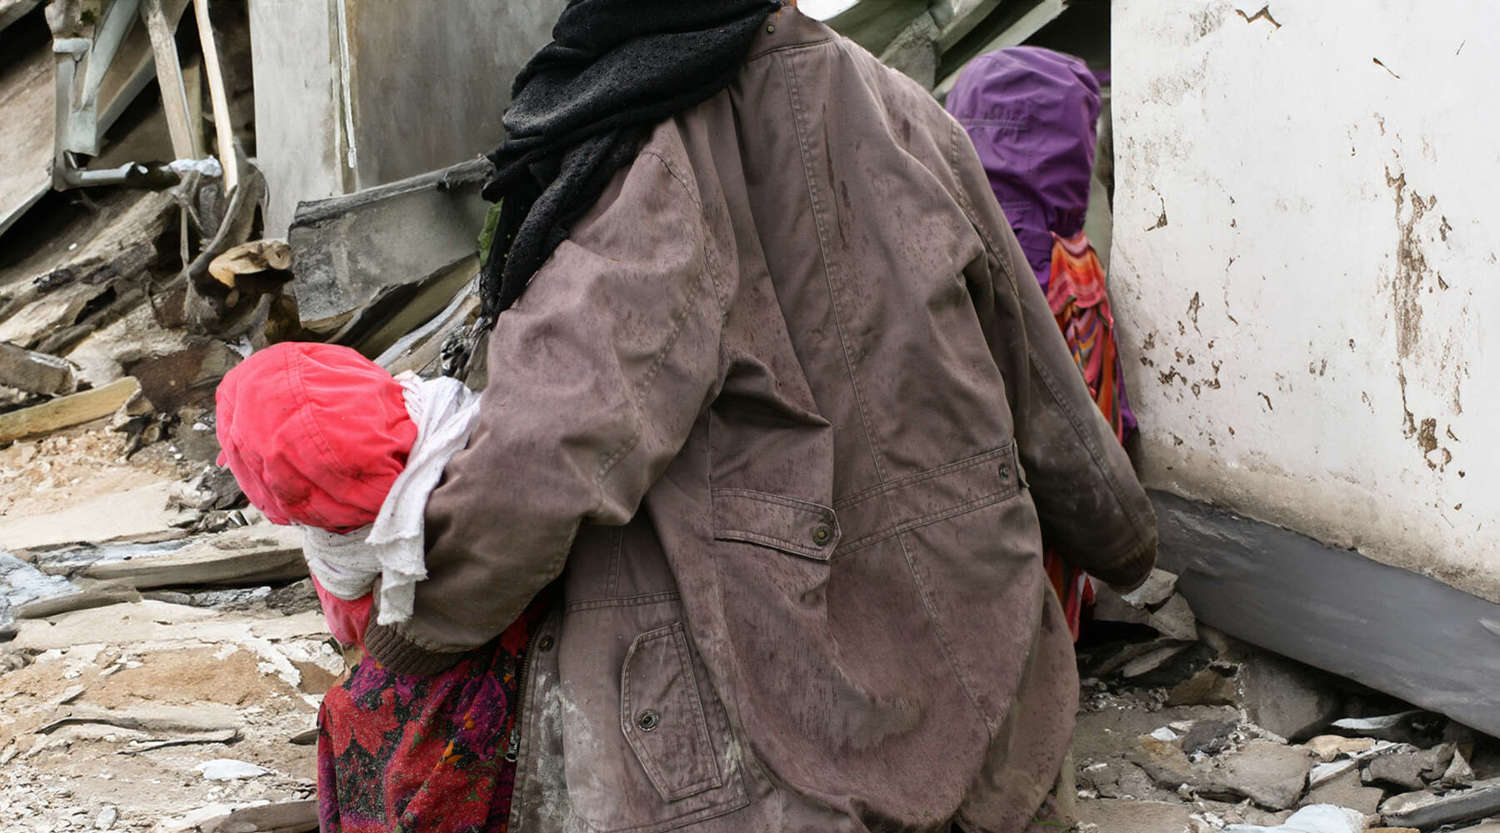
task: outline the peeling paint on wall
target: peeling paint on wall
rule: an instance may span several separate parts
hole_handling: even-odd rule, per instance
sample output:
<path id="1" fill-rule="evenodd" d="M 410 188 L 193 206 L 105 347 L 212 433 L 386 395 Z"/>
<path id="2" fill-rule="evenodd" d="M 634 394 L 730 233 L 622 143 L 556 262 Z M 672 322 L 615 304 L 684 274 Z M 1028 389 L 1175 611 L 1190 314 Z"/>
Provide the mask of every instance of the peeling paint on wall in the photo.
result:
<path id="1" fill-rule="evenodd" d="M 1132 404 L 1142 421 L 1141 465 L 1148 484 L 1291 528 L 1389 563 L 1441 578 L 1500 602 L 1500 466 L 1500 438 L 1484 417 L 1500 410 L 1500 385 L 1470 383 L 1500 375 L 1500 327 L 1486 321 L 1500 305 L 1496 250 L 1500 236 L 1500 208 L 1482 171 L 1500 169 L 1500 117 L 1480 108 L 1500 45 L 1500 7 L 1486 0 L 1462 0 L 1438 16 L 1417 0 L 1395 0 L 1377 14 L 1359 15 L 1316 0 L 1283 0 L 1253 7 L 1220 0 L 1165 4 L 1144 0 L 1115 0 L 1113 11 L 1116 178 L 1112 300 Z M 1453 38 L 1453 20 L 1465 20 L 1463 38 Z"/>

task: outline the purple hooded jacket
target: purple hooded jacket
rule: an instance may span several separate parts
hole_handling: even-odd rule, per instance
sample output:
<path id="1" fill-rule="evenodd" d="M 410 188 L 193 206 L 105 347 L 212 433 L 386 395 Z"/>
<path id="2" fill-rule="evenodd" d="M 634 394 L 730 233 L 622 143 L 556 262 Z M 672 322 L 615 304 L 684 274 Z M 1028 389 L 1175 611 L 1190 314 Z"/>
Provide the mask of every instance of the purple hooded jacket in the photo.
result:
<path id="1" fill-rule="evenodd" d="M 1081 60 L 1046 48 L 1022 46 L 997 50 L 978 57 L 967 66 L 946 101 L 947 110 L 961 123 L 975 146 L 995 194 L 1044 292 L 1051 280 L 1052 233 L 1068 239 L 1083 230 L 1090 191 L 1100 108 L 1099 81 Z M 1126 432 L 1134 432 L 1138 423 L 1129 405 L 1122 378 L 1117 391 Z"/>
<path id="2" fill-rule="evenodd" d="M 1040 47 L 1015 47 L 984 54 L 970 62 L 946 100 L 947 109 L 967 131 L 988 174 L 990 183 L 1044 291 L 1049 281 L 1053 233 L 1069 238 L 1083 229 L 1094 159 L 1097 121 L 1100 109 L 1099 83 L 1081 60 Z"/>

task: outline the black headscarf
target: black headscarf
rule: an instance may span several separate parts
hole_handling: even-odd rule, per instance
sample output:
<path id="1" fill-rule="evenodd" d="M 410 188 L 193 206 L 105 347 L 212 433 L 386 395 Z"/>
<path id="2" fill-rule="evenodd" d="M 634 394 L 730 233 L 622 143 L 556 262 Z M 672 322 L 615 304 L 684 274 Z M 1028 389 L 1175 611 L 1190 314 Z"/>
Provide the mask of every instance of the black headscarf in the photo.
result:
<path id="1" fill-rule="evenodd" d="M 779 0 L 571 0 L 553 31 L 553 41 L 536 54 L 515 80 L 511 105 L 503 118 L 507 139 L 489 156 L 498 171 L 482 192 L 487 200 L 503 203 L 481 282 L 484 319 L 489 325 L 522 294 L 532 277 L 569 233 L 571 224 L 592 206 L 616 172 L 633 162 L 643 139 L 657 123 L 725 89 L 738 71 L 758 30 L 780 5 Z"/>

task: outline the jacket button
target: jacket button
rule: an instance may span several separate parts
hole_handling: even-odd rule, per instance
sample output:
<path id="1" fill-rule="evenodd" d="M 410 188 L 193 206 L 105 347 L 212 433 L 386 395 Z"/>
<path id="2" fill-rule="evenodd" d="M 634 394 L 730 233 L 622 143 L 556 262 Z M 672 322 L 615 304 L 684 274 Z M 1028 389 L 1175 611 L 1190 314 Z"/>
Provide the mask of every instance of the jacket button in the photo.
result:
<path id="1" fill-rule="evenodd" d="M 832 540 L 833 534 L 832 528 L 826 524 L 819 524 L 813 530 L 812 535 L 812 539 L 815 544 L 820 547 L 824 546 Z"/>
<path id="2" fill-rule="evenodd" d="M 650 710 L 644 710 L 638 714 L 635 721 L 637 728 L 644 732 L 650 732 L 655 730 L 660 722 L 660 716 L 656 711 Z"/>
<path id="3" fill-rule="evenodd" d="M 1011 474 L 1009 464 L 1003 463 L 999 467 L 999 478 L 1003 481 L 1009 481 Z"/>
<path id="4" fill-rule="evenodd" d="M 537 646 L 540 651 L 545 652 L 549 651 L 554 647 L 555 641 L 552 635 L 548 634 L 541 637 L 538 641 Z"/>

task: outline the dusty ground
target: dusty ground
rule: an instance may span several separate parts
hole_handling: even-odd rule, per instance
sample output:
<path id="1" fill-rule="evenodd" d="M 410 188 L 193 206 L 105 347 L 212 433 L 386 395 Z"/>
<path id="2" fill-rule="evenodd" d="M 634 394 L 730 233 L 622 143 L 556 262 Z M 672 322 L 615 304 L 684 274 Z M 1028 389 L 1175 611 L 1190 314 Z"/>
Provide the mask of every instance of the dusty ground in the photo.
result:
<path id="1" fill-rule="evenodd" d="M 24 620 L 0 636 L 0 830 L 61 832 L 105 829 L 152 833 L 193 833 L 236 807 L 310 799 L 315 789 L 315 747 L 308 744 L 321 696 L 347 668 L 303 583 L 281 587 L 155 589 L 145 599 Z M 1500 786 L 1500 745 L 1463 727 L 1199 627 L 1170 574 L 1158 574 L 1132 597 L 1103 597 L 1079 655 L 1083 689 L 1073 756 L 1081 833 L 1210 833 L 1237 825 L 1279 826 L 1304 805 L 1342 802 L 1376 825 L 1392 799 L 1412 791 L 1443 796 Z M 179 481 L 211 457 L 211 449 L 188 447 L 212 435 L 180 435 L 125 459 L 126 437 L 96 426 L 0 450 L 0 533 L 30 523 L 86 538 L 90 525 L 124 529 L 108 510 L 134 517 L 152 512 L 121 507 L 129 495 Z M 1396 714 L 1411 715 L 1379 741 L 1388 764 L 1442 759 L 1403 777 L 1369 757 L 1316 752 L 1338 718 Z M 228 780 L 212 780 L 200 767 L 223 758 L 262 769 Z M 0 581 L 16 585 L 25 571 L 48 587 L 67 583 L 8 556 L 11 565 Z M 1342 775 L 1318 788 L 1319 767 L 1343 766 Z M 1447 829 L 1497 833 L 1468 819 Z M 156 522 L 170 523 L 173 536 L 190 535 L 176 516 Z M 4 586 L 0 586 L 0 613 L 8 617 Z"/>
<path id="2" fill-rule="evenodd" d="M 64 432 L 33 441 L 20 441 L 0 450 L 0 521 L 61 510 L 91 498 L 115 493 L 161 481 L 180 479 L 184 473 L 168 443 L 159 443 L 142 449 L 127 460 L 124 456 L 128 441 L 123 434 L 95 426 Z"/>
<path id="3" fill-rule="evenodd" d="M 327 642 L 316 616 L 284 617 L 270 611 L 224 614 L 183 606 L 149 602 L 115 607 L 133 612 L 137 620 L 117 630 L 123 643 L 97 642 L 37 649 L 81 638 L 112 638 L 99 623 L 123 614 L 106 607 L 54 617 L 53 623 L 25 623 L 8 655 L 31 655 L 30 663 L 5 674 L 0 709 L 0 809 L 7 830 L 63 831 L 93 829 L 102 812 L 118 816 L 111 829 L 137 831 L 192 830 L 192 822 L 258 801 L 276 802 L 311 797 L 315 781 L 315 747 L 290 741 L 315 726 L 317 698 L 343 669 L 341 656 Z M 195 768 L 207 761 L 228 758 L 265 768 L 265 775 L 224 782 L 210 780 Z M 204 736 L 203 727 L 233 727 L 238 736 L 230 742 L 194 743 L 139 751 L 148 742 Z M 108 723 L 122 715 L 154 718 L 157 723 L 138 730 Z M 82 721 L 48 730 L 48 724 L 71 715 Z"/>

